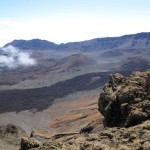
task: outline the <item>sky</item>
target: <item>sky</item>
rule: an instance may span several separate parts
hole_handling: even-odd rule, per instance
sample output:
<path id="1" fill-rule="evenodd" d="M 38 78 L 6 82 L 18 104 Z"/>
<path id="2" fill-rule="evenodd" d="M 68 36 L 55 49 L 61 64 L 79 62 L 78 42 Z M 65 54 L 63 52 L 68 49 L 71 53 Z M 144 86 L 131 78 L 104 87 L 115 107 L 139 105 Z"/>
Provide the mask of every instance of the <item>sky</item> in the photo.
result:
<path id="1" fill-rule="evenodd" d="M 86 40 L 95 38 L 106 37 L 119 36 L 127 34 L 132 34 L 142 32 L 150 32 L 150 0 L 0 0 L 0 47 L 4 46 L 5 44 L 14 40 L 15 39 L 23 39 L 28 40 L 37 38 L 47 40 L 58 44 L 63 43 Z"/>

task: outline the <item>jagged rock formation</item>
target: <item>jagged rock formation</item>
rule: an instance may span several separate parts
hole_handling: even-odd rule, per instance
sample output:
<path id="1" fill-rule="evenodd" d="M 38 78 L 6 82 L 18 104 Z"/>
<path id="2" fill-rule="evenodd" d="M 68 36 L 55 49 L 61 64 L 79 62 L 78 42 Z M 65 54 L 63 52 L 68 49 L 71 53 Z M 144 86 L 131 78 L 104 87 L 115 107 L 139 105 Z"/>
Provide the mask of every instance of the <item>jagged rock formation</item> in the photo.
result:
<path id="1" fill-rule="evenodd" d="M 131 76 L 127 77 L 122 76 L 121 74 L 117 74 L 111 75 L 110 80 L 104 87 L 99 100 L 99 109 L 105 117 L 104 123 L 107 128 L 101 129 L 95 133 L 90 132 L 94 130 L 94 126 L 88 126 L 82 129 L 80 133 L 73 134 L 61 134 L 53 136 L 43 143 L 37 147 L 37 145 L 21 150 L 28 150 L 26 149 L 35 150 L 49 150 L 53 149 L 58 150 L 114 150 L 149 150 L 150 146 L 150 86 L 150 70 L 142 73 L 138 72 L 134 72 Z M 31 141 L 30 139 L 25 141 Z M 31 143 L 35 143 L 34 141 Z M 117 126 L 119 127 L 112 127 Z"/>
<path id="2" fill-rule="evenodd" d="M 107 128 L 99 133 L 83 134 L 72 134 L 57 136 L 55 136 L 48 140 L 38 147 L 36 146 L 38 145 L 33 146 L 34 144 L 33 140 L 31 144 L 31 140 L 27 140 L 25 141 L 30 141 L 29 144 L 32 145 L 29 149 L 32 150 L 81 150 L 141 150 L 149 150 L 150 144 L 150 121 L 145 121 L 145 122 L 136 126 L 127 128 L 116 128 L 118 127 L 112 128 Z M 26 149 L 21 149 L 24 150 L 28 150 Z"/>
<path id="3" fill-rule="evenodd" d="M 120 74 L 115 74 L 110 76 L 110 81 L 103 87 L 103 91 L 100 96 L 99 103 L 99 111 L 105 116 L 104 125 L 109 127 L 118 126 L 123 126 L 127 127 L 131 126 L 136 125 L 148 119 L 150 119 L 150 70 L 147 71 L 142 73 L 140 72 L 133 72 L 129 77 L 125 77 Z"/>
<path id="4" fill-rule="evenodd" d="M 22 138 L 21 141 L 21 149 L 19 150 L 25 150 L 38 147 L 40 146 L 40 143 L 34 139 L 30 138 Z"/>
<path id="5" fill-rule="evenodd" d="M 20 127 L 10 124 L 9 124 L 5 126 L 0 125 L 0 149 L 3 150 L 18 150 L 20 147 L 21 137 L 27 137 L 27 136 L 24 130 L 23 131 Z"/>
<path id="6" fill-rule="evenodd" d="M 5 126 L 0 126 L 0 135 L 1 137 L 5 137 L 9 135 L 11 135 L 15 137 L 27 136 L 26 135 L 26 134 L 24 130 L 23 130 L 19 127 L 12 124 L 8 124 Z"/>

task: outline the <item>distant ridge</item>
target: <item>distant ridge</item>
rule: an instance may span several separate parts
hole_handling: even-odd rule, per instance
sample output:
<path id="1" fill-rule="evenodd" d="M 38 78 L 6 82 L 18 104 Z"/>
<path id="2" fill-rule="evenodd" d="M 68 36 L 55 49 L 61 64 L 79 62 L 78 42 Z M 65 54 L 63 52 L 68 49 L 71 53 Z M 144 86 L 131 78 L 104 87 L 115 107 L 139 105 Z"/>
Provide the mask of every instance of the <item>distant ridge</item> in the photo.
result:
<path id="1" fill-rule="evenodd" d="M 34 39 L 30 40 L 15 40 L 5 45 L 4 47 L 6 47 L 10 45 L 11 45 L 20 49 L 25 50 L 30 50 L 28 49 L 37 50 L 43 50 L 56 49 L 56 46 L 58 46 L 54 43 L 50 42 L 46 40 L 37 39 Z"/>
<path id="2" fill-rule="evenodd" d="M 37 39 L 29 40 L 15 40 L 5 45 L 4 47 L 11 45 L 20 49 L 25 50 L 30 50 L 28 49 L 35 50 L 50 50 L 73 51 L 80 51 L 85 52 L 94 51 L 105 50 L 125 48 L 127 49 L 130 48 L 150 48 L 150 32 L 143 32 L 141 33 L 126 35 L 118 37 L 113 37 L 99 38 L 95 38 L 95 39 L 78 42 L 71 42 L 64 44 L 57 44 L 44 40 Z"/>

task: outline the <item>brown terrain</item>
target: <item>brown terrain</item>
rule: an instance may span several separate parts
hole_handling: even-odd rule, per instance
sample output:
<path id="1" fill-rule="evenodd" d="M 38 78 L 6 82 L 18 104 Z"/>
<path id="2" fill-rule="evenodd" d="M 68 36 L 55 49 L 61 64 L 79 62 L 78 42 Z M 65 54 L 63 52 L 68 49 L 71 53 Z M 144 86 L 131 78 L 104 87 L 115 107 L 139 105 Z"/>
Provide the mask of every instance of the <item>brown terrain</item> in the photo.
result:
<path id="1" fill-rule="evenodd" d="M 95 121 L 91 120 L 92 122 L 80 130 L 80 133 L 74 132 L 67 132 L 53 135 L 53 136 L 43 141 L 39 140 L 38 138 L 33 135 L 29 138 L 22 138 L 21 145 L 21 150 L 40 150 L 53 149 L 60 150 L 58 149 L 67 150 L 75 150 L 79 149 L 81 150 L 85 149 L 90 150 L 149 150 L 150 146 L 150 102 L 149 98 L 150 94 L 150 70 L 144 72 L 133 72 L 128 78 L 122 75 L 117 73 L 110 76 L 109 82 L 104 86 L 99 98 L 98 108 L 100 112 L 104 115 L 104 128 L 101 126 L 95 130 Z M 96 124 L 100 124 L 97 120 Z M 101 120 L 101 114 L 99 117 Z M 92 119 L 97 119 L 98 115 L 97 117 Z"/>
<path id="2" fill-rule="evenodd" d="M 80 129 L 86 126 L 92 122 L 99 119 L 100 121 L 102 117 L 103 118 L 99 112 L 98 111 L 98 107 L 97 102 L 99 95 L 90 95 L 86 96 L 83 96 L 77 99 L 76 99 L 69 101 L 65 101 L 57 103 L 53 105 L 52 104 L 51 111 L 54 113 L 52 114 L 51 115 L 51 119 L 49 122 L 50 127 L 55 129 L 58 132 L 56 133 L 71 132 L 80 132 Z"/>
<path id="3" fill-rule="evenodd" d="M 36 133 L 39 130 L 47 131 L 51 133 L 69 132 L 70 131 L 79 132 L 81 128 L 91 122 L 89 119 L 90 118 L 94 120 L 96 120 L 93 118 L 98 118 L 100 117 L 96 117 L 100 115 L 98 112 L 97 107 L 97 103 L 99 90 L 94 92 L 89 92 L 91 93 L 84 92 L 80 94 L 79 93 L 64 97 L 54 101 L 48 108 L 42 111 L 37 111 L 36 109 L 26 110 L 17 113 L 15 112 L 9 112 L 1 113 L 0 116 L 0 122 L 3 124 L 12 123 L 22 127 L 29 135 L 33 129 Z M 40 122 L 39 120 L 40 117 Z M 74 125 L 73 123 L 74 120 Z M 67 125 L 68 127 L 65 126 Z"/>
<path id="4" fill-rule="evenodd" d="M 15 134 L 12 135 L 13 139 L 17 141 L 16 146 L 14 143 L 8 142 L 10 139 L 10 137 L 1 140 L 2 145 L 4 145 L 0 147 L 5 148 L 7 143 L 8 147 L 14 149 L 18 149 L 19 145 L 19 141 L 21 141 L 21 149 L 24 150 L 30 149 L 34 150 L 57 149 L 73 150 L 80 149 L 103 149 L 101 150 L 110 149 L 126 150 L 131 149 L 136 150 L 141 148 L 144 150 L 148 150 L 150 141 L 149 120 L 150 111 L 149 108 L 149 76 L 150 72 L 148 71 L 142 73 L 138 72 L 134 73 L 128 77 L 119 74 L 111 75 L 109 81 L 103 88 L 103 90 L 100 95 L 99 103 L 98 104 L 99 93 L 100 91 L 83 92 L 81 95 L 79 93 L 57 99 L 51 104 L 49 108 L 40 112 L 35 109 L 27 110 L 25 112 L 21 112 L 15 113 L 15 116 L 12 112 L 0 115 L 3 122 L 8 114 L 8 120 L 17 122 L 16 121 L 14 116 L 19 117 L 20 123 L 26 123 L 20 120 L 21 118 L 27 120 L 28 124 L 24 125 L 25 129 L 30 125 L 37 125 L 32 127 L 33 131 L 29 130 L 28 135 L 30 135 L 29 139 L 26 134 L 18 137 L 17 139 Z M 97 76 L 90 78 L 90 83 L 98 82 L 101 78 Z M 14 126 L 10 132 L 14 133 L 14 129 L 18 134 L 18 129 Z M 47 122 L 49 127 L 42 127 L 43 122 Z M 98 112 L 98 108 L 105 118 L 102 122 L 103 116 Z M 2 128 L 2 133 L 6 131 Z M 34 120 L 34 123 L 29 120 Z M 105 127 L 103 129 L 103 122 Z M 9 131 L 7 135 L 10 135 Z M 18 116 L 22 114 L 22 116 Z M 37 114 L 37 118 L 35 118 Z M 48 118 L 46 118 L 46 114 Z"/>

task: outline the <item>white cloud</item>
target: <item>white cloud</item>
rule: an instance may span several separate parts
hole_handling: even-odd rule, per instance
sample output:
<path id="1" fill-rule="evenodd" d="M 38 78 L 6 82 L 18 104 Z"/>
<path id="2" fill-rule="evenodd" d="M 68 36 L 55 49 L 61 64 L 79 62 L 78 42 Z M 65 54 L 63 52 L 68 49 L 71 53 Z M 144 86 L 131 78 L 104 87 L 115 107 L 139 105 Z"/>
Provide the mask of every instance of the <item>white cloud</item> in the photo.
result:
<path id="1" fill-rule="evenodd" d="M 15 67 L 24 66 L 31 66 L 36 64 L 36 61 L 32 58 L 31 58 L 29 53 L 25 52 L 22 52 L 15 48 L 11 46 L 7 46 L 9 47 L 2 48 L 0 52 L 0 67 L 17 68 Z"/>

